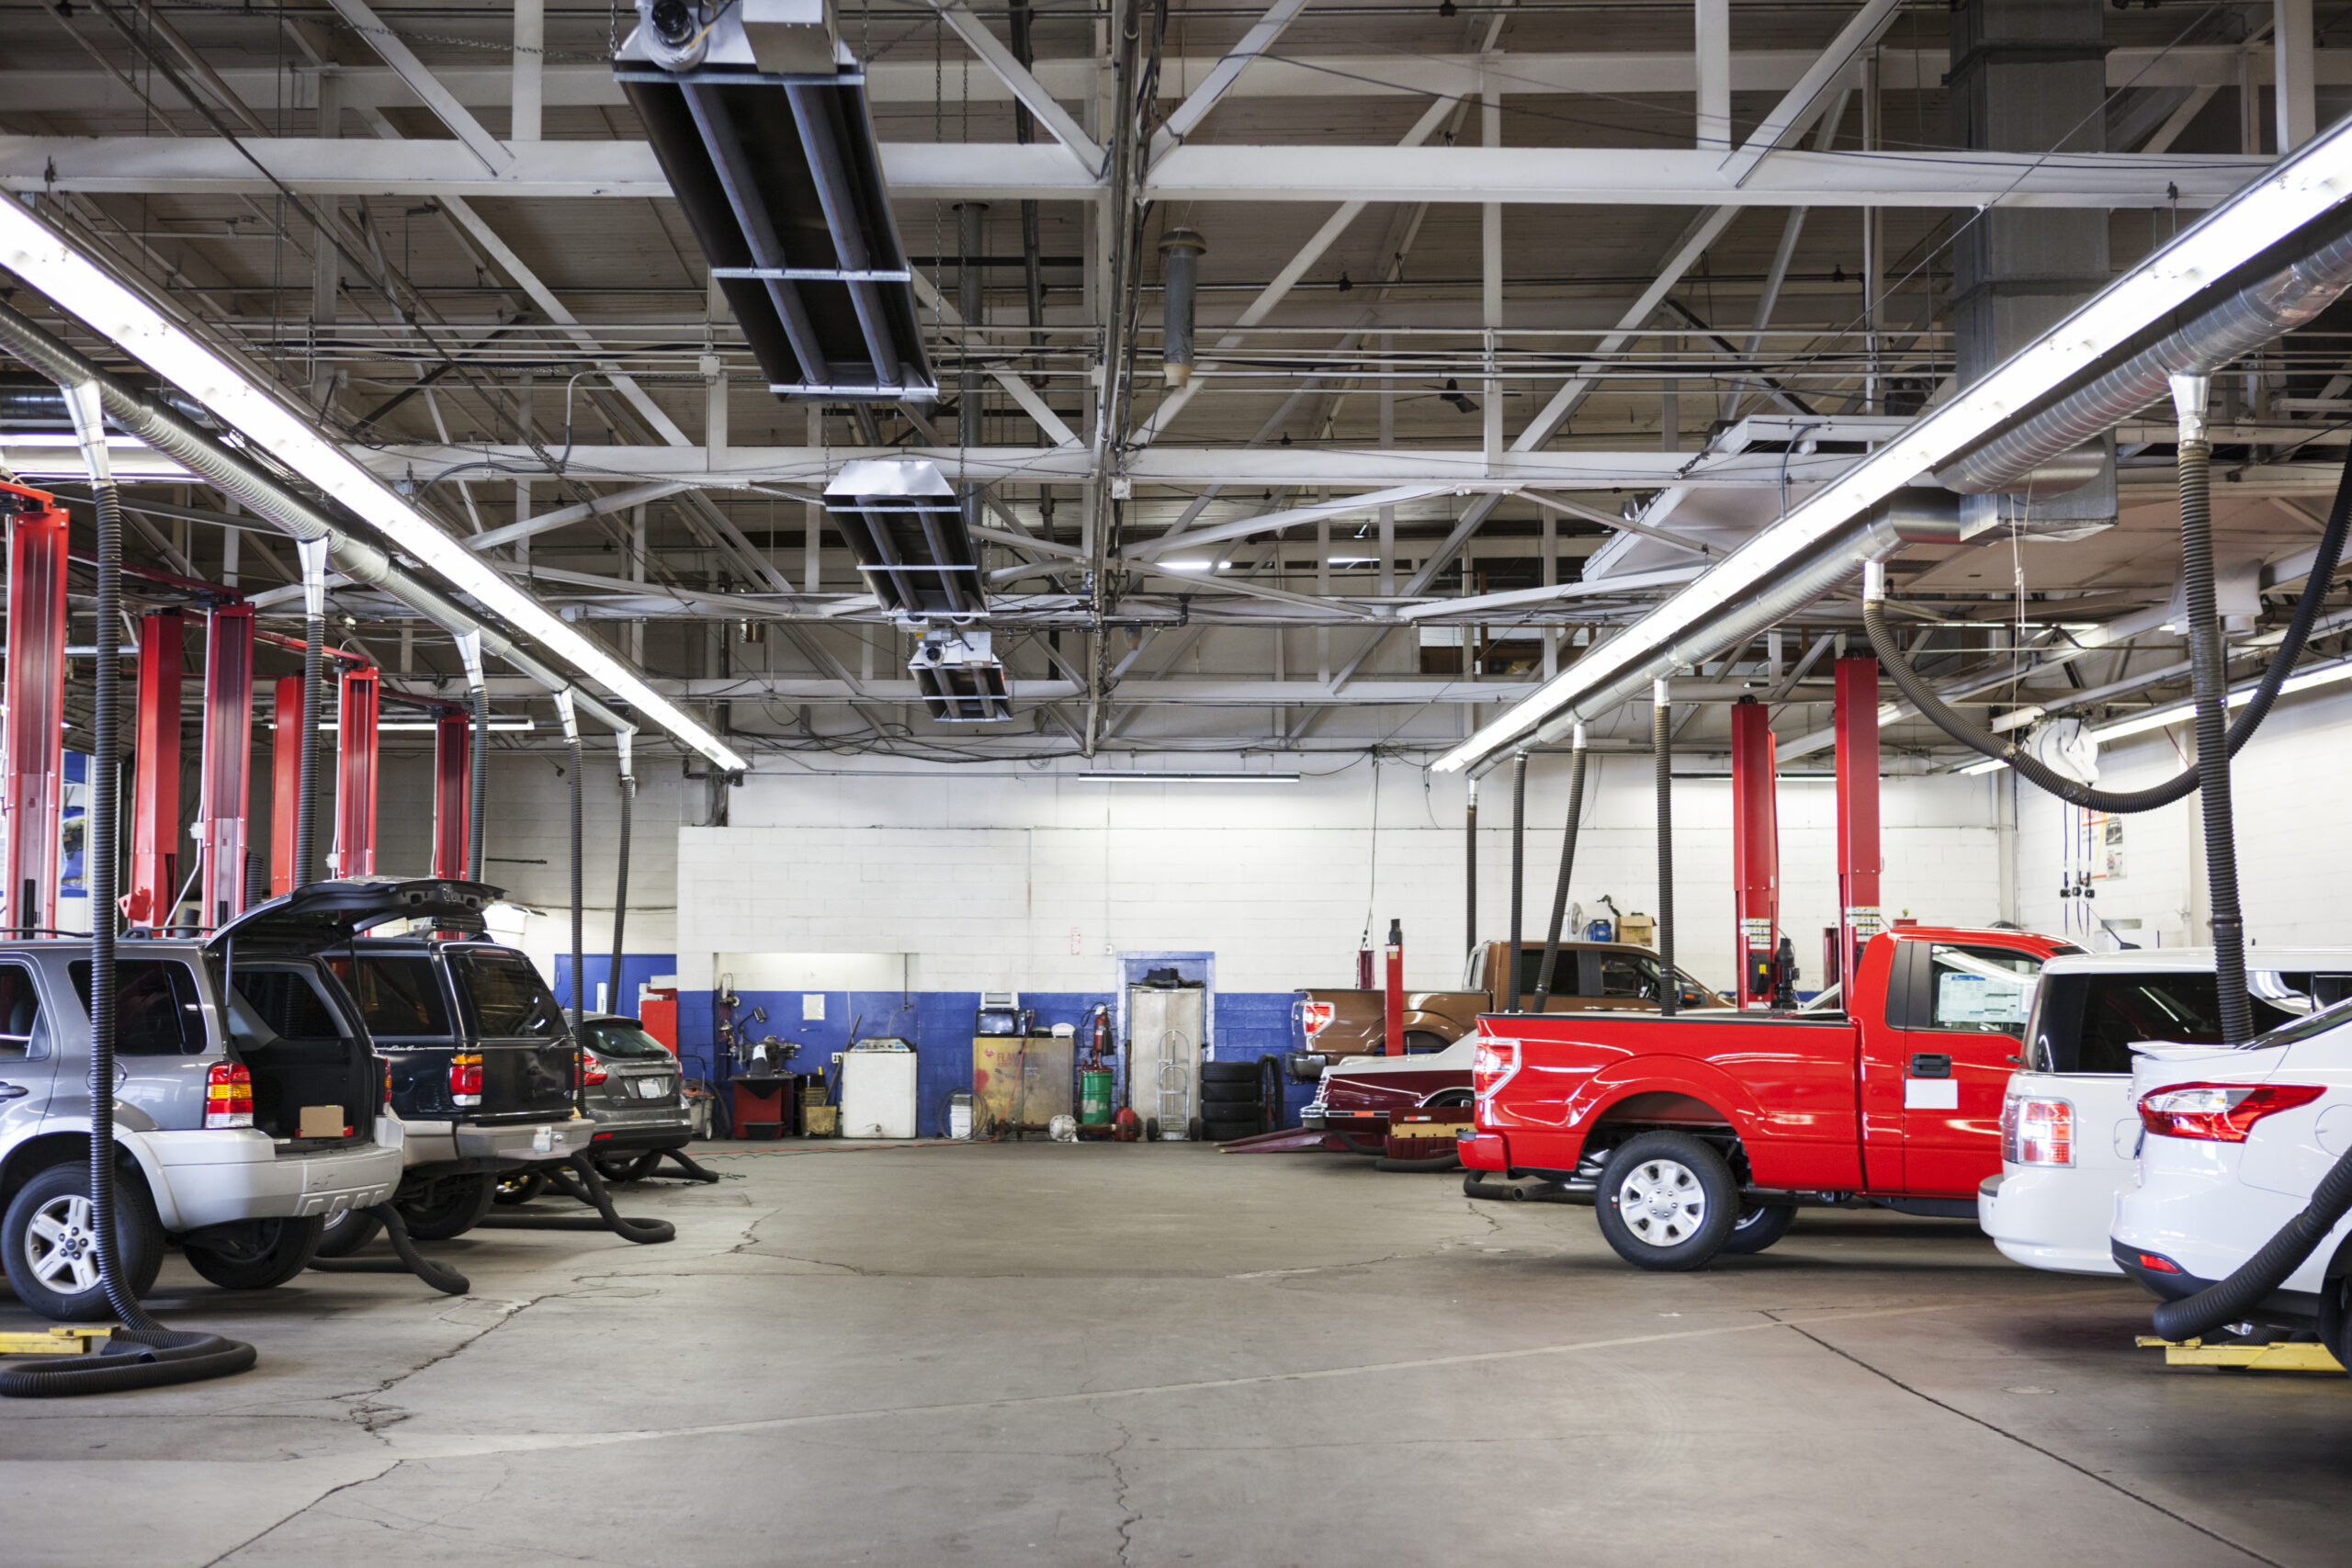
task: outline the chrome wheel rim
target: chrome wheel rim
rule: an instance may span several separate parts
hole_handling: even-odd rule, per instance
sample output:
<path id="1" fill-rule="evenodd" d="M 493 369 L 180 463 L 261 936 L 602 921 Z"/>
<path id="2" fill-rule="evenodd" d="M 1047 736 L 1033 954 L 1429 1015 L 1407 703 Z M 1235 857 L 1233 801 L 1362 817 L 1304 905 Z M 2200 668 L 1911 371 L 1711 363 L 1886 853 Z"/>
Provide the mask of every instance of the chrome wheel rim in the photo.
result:
<path id="1" fill-rule="evenodd" d="M 99 1287 L 101 1280 L 89 1198 L 79 1195 L 62 1195 L 41 1205 L 31 1217 L 25 1242 L 31 1272 L 41 1283 L 63 1294 L 80 1294 Z"/>
<path id="2" fill-rule="evenodd" d="M 1673 1159 L 1655 1158 L 1638 1162 L 1621 1179 L 1617 1194 L 1617 1213 L 1630 1234 L 1644 1244 L 1663 1249 L 1688 1242 L 1704 1223 L 1707 1210 L 1705 1188 L 1695 1171 Z"/>

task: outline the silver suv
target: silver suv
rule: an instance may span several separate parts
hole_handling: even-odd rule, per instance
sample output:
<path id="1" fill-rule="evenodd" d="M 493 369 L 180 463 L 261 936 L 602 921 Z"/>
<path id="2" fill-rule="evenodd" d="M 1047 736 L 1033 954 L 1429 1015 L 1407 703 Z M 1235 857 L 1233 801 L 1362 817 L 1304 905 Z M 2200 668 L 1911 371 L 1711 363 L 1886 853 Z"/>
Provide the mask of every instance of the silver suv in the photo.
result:
<path id="1" fill-rule="evenodd" d="M 206 940 L 125 940 L 118 946 L 116 1104 L 120 1260 L 135 1291 L 152 1287 L 169 1237 L 203 1278 L 226 1288 L 264 1289 L 289 1280 L 308 1264 L 327 1219 L 389 1200 L 401 1175 L 403 1129 L 384 1111 L 386 1075 L 355 1005 L 324 964 L 291 952 L 282 938 L 297 930 L 316 935 L 325 913 L 305 889 L 258 906 Z M 45 1317 L 88 1322 L 112 1316 L 99 1282 L 87 1197 L 90 957 L 85 939 L 0 942 L 0 1258 L 18 1300 Z"/>

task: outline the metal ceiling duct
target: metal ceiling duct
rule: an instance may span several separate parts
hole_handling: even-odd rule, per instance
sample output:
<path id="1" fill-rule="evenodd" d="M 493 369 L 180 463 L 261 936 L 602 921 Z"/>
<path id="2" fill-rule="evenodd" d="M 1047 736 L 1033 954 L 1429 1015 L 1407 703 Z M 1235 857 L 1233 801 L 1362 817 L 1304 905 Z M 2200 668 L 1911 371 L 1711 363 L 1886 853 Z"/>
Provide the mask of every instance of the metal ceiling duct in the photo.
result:
<path id="1" fill-rule="evenodd" d="M 894 227 L 861 68 L 838 40 L 827 0 L 739 0 L 721 8 L 676 0 L 636 0 L 640 19 L 616 58 L 616 74 L 644 125 L 661 164 L 775 395 L 787 399 L 877 402 L 936 399 L 939 388 L 922 343 L 910 271 Z"/>
<path id="2" fill-rule="evenodd" d="M 825 505 L 884 610 L 907 620 L 972 620 L 987 614 L 976 548 L 959 510 L 955 490 L 933 463 L 916 459 L 870 459 L 846 463 L 825 491 Z"/>
<path id="3" fill-rule="evenodd" d="M 940 723 L 985 723 L 1010 720 L 1009 691 L 1002 664 L 993 654 L 991 635 L 988 631 L 958 627 L 927 632 L 909 664 L 931 718 Z"/>

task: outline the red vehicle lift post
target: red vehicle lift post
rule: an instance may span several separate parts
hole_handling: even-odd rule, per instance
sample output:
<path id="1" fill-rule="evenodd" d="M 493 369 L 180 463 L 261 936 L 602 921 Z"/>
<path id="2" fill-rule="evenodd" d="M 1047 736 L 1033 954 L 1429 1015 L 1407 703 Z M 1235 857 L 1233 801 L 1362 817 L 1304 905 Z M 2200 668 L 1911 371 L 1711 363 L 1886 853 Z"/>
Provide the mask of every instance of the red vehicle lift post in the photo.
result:
<path id="1" fill-rule="evenodd" d="M 1404 1036 L 1405 995 L 1403 978 L 1404 957 L 1400 919 L 1393 919 L 1385 947 L 1385 967 L 1384 1002 L 1385 1035 L 1383 1055 L 1400 1058 L 1405 1054 Z"/>
<path id="2" fill-rule="evenodd" d="M 122 912 L 131 927 L 151 927 L 170 923 L 177 893 L 181 710 L 185 617 L 179 611 L 160 611 L 143 617 L 139 626 L 130 877 Z"/>
<path id="3" fill-rule="evenodd" d="M 1879 667 L 1873 658 L 1845 658 L 1835 661 L 1835 720 L 1837 816 L 1837 857 L 1839 906 L 1837 981 L 1846 983 L 1852 976 L 1862 944 L 1883 929 L 1880 901 L 1881 852 L 1880 828 Z"/>
<path id="4" fill-rule="evenodd" d="M 1731 750 L 1736 950 L 1739 954 L 1736 1000 L 1743 1009 L 1771 1006 L 1776 991 L 1775 965 L 1779 939 L 1776 757 L 1768 705 L 1745 700 L 1731 708 Z"/>
<path id="5" fill-rule="evenodd" d="M 338 713 L 335 829 L 330 857 L 331 874 L 340 878 L 374 874 L 377 823 L 379 745 L 379 672 L 372 667 L 347 670 L 342 674 Z"/>
<path id="6" fill-rule="evenodd" d="M 275 689 L 271 823 L 271 897 L 280 897 L 293 890 L 297 877 L 295 843 L 302 743 L 311 738 L 302 735 L 303 682 L 300 675 L 279 677 Z"/>
<path id="7" fill-rule="evenodd" d="M 467 876 L 470 765 L 472 720 L 467 712 L 454 707 L 441 711 L 435 721 L 432 874 L 435 878 L 463 879 Z"/>
<path id="8" fill-rule="evenodd" d="M 201 924 L 218 928 L 244 909 L 253 694 L 254 612 L 249 605 L 218 605 L 208 617 L 199 795 L 196 835 L 201 859 Z"/>
<path id="9" fill-rule="evenodd" d="M 5 817 L 6 842 L 0 859 L 0 924 L 26 935 L 57 926 L 62 775 L 64 653 L 67 635 L 67 516 L 48 493 L 0 482 L 9 500 L 0 504 L 15 513 L 9 524 L 6 602 L 6 761 L 0 778 L 0 817 Z"/>

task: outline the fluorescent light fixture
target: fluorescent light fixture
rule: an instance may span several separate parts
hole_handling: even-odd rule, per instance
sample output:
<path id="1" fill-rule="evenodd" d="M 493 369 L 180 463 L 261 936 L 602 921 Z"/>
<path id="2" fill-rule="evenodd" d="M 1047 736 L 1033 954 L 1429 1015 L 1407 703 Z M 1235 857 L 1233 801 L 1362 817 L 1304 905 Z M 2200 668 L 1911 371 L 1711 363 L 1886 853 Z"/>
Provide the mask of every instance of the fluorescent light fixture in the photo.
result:
<path id="1" fill-rule="evenodd" d="M 1298 784 L 1302 780 L 1298 773 L 1260 773 L 1183 771 L 1160 772 L 1087 770 L 1077 775 L 1080 782 L 1136 784 L 1214 784 L 1227 785 Z"/>
<path id="2" fill-rule="evenodd" d="M 2005 770 L 2009 766 L 2006 761 L 1996 759 L 1983 759 L 1975 762 L 1957 770 L 1960 774 L 1967 776 L 1980 776 Z"/>
<path id="3" fill-rule="evenodd" d="M 435 722 L 428 720 L 390 720 L 379 719 L 376 727 L 378 733 L 400 731 L 434 732 L 439 728 Z M 535 730 L 535 720 L 526 716 L 521 717 L 492 718 L 485 727 L 491 732 L 531 732 Z M 334 721 L 322 721 L 317 727 L 322 733 L 336 732 L 340 726 Z"/>
<path id="4" fill-rule="evenodd" d="M 2094 739 L 2105 742 L 2193 721 L 2195 715 L 2194 701 L 2176 703 L 2119 719 L 2087 731 Z M 2352 678 L 2352 658 L 2312 668 L 2293 675 L 2281 682 L 2281 696 Z M 2229 691 L 2224 703 L 2227 709 L 2245 706 L 2260 683 L 2258 679 Z M 1976 775 L 2000 771 L 2009 764 L 1995 759 L 1985 759 L 1958 770 L 1961 774 Z"/>
<path id="5" fill-rule="evenodd" d="M 1804 555 L 1835 537 L 1860 513 L 1923 473 L 1937 469 L 2267 248 L 2340 204 L 2352 189 L 2352 120 L 2347 118 L 2267 172 L 2032 344 L 1846 471 L 1780 522 L 1754 536 L 1673 597 L 1609 642 L 1606 658 L 1587 657 L 1490 722 L 1432 765 L 1441 773 L 1467 768 L 1529 734 L 1554 715 L 1674 642 L 1723 608 L 1750 599 Z"/>
<path id="6" fill-rule="evenodd" d="M 590 638 L 552 613 L 394 492 L 257 381 L 204 345 L 68 243 L 17 199 L 0 200 L 0 265 L 205 405 L 229 427 L 382 531 L 397 548 L 413 557 L 511 625 L 524 638 L 570 665 L 723 769 L 746 772 L 748 762 Z"/>

